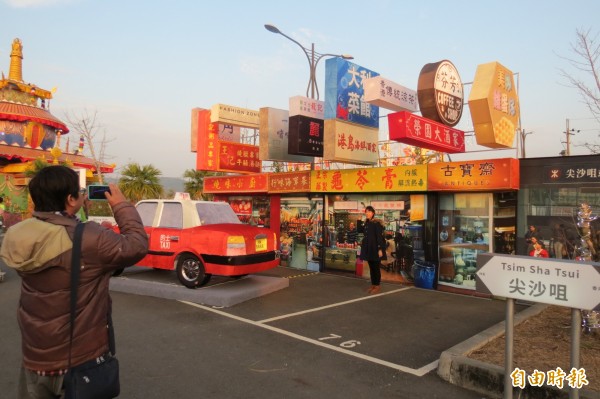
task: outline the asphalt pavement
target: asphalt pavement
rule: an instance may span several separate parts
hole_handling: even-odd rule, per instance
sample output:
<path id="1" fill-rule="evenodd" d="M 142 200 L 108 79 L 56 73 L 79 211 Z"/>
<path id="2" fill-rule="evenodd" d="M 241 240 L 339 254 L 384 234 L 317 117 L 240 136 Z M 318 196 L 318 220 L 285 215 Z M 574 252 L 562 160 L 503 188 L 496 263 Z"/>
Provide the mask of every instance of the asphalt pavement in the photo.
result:
<path id="1" fill-rule="evenodd" d="M 280 267 L 245 279 L 214 278 L 209 286 L 194 290 L 183 289 L 176 283 L 175 273 L 135 269 L 111 282 L 118 355 L 121 366 L 122 398 L 345 398 L 498 398 L 498 393 L 481 394 L 446 382 L 436 372 L 442 354 L 504 320 L 505 302 L 384 283 L 381 295 L 366 296 L 368 281 L 344 276 L 306 272 Z M 0 286 L 0 397 L 14 397 L 20 360 L 20 335 L 15 315 L 19 297 L 20 277 L 0 263 L 0 270 L 8 272 Z M 230 306 L 214 306 L 206 299 L 211 291 L 220 296 L 228 290 L 235 291 L 244 284 L 258 289 L 254 299 L 245 299 Z M 261 283 L 271 279 L 286 281 L 261 292 Z M 146 291 L 132 293 L 132 286 Z M 517 306 L 519 312 L 527 307 Z"/>

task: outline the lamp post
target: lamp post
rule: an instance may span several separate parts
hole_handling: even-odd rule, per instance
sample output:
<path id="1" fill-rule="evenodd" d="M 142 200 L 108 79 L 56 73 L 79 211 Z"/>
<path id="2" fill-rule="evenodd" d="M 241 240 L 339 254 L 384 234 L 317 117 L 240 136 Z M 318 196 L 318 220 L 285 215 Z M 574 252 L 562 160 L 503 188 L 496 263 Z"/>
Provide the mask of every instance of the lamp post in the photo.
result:
<path id="1" fill-rule="evenodd" d="M 338 54 L 324 53 L 324 54 L 316 52 L 314 48 L 314 43 L 312 43 L 310 49 L 305 47 L 294 39 L 280 31 L 277 27 L 271 24 L 265 24 L 264 27 L 270 32 L 281 35 L 298 45 L 303 51 L 307 58 L 309 64 L 310 72 L 309 81 L 307 87 L 306 96 L 309 97 L 309 89 L 310 91 L 310 98 L 315 99 L 315 91 L 316 93 L 316 99 L 319 100 L 319 92 L 316 79 L 316 68 L 318 63 L 322 58 L 327 56 L 336 57 L 340 57 L 344 59 L 350 60 L 354 58 L 353 56 L 346 54 Z"/>
<path id="2" fill-rule="evenodd" d="M 580 130 L 576 130 L 572 128 L 570 130 L 569 125 L 569 120 L 567 117 L 566 122 L 566 132 L 565 130 L 566 138 L 566 151 L 565 155 L 570 157 L 570 136 L 575 134 L 576 133 L 580 132 Z"/>
<path id="3" fill-rule="evenodd" d="M 520 133 L 521 147 L 521 158 L 526 158 L 526 152 L 525 143 L 526 137 L 528 134 L 532 134 L 534 132 L 526 132 L 525 129 L 521 129 Z"/>

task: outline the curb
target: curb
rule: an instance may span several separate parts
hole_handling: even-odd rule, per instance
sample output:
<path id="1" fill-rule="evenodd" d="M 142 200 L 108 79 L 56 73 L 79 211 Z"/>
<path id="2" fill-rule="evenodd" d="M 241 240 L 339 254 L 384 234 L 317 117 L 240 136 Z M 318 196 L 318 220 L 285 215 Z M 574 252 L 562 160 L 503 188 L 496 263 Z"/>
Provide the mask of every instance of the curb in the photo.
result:
<path id="1" fill-rule="evenodd" d="M 486 363 L 466 357 L 472 352 L 480 348 L 489 342 L 505 333 L 505 322 L 503 321 L 443 352 L 440 357 L 437 373 L 442 379 L 450 383 L 479 393 L 487 395 L 491 398 L 502 398 L 504 390 L 504 367 Z M 569 389 L 560 390 L 552 386 L 534 387 L 529 385 L 524 389 L 514 388 L 513 397 L 521 399 L 528 399 L 569 398 Z M 514 326 L 540 313 L 549 306 L 542 304 L 536 304 L 514 315 Z M 585 390 L 579 390 L 580 399 L 600 399 L 600 392 Z"/>

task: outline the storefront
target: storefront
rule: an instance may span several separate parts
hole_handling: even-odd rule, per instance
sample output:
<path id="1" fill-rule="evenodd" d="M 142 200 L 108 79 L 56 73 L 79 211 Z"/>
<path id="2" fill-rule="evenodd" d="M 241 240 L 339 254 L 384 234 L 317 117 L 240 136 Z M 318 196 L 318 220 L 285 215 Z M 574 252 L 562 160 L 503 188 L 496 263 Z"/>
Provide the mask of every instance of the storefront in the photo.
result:
<path id="1" fill-rule="evenodd" d="M 382 281 L 395 282 L 409 282 L 413 260 L 423 257 L 423 223 L 426 217 L 427 195 L 427 165 L 411 165 L 410 166 L 376 167 L 357 169 L 318 171 L 313 171 L 311 177 L 311 195 L 323 194 L 323 222 L 320 235 L 314 245 L 313 252 L 323 259 L 321 270 L 369 278 L 369 270 L 360 259 L 360 245 L 363 236 L 364 212 L 366 206 L 373 206 L 376 211 L 376 217 L 385 225 L 385 236 L 387 243 L 387 260 L 382 261 Z"/>
<path id="2" fill-rule="evenodd" d="M 423 243 L 424 239 L 423 224 L 427 214 L 427 184 L 427 165 L 407 166 L 323 171 L 310 171 L 213 177 L 206 177 L 204 192 L 215 194 L 215 199 L 230 202 L 241 221 L 271 227 L 280 236 L 281 264 L 292 268 L 341 273 L 368 278 L 368 267 L 363 267 L 359 257 L 359 249 L 362 238 L 365 206 L 371 205 L 376 209 L 378 218 L 384 222 L 388 244 L 387 261 L 382 262 L 382 281 L 405 282 L 410 278 L 413 259 L 424 257 Z"/>
<path id="3" fill-rule="evenodd" d="M 437 239 L 439 243 L 438 260 L 438 288 L 444 290 L 475 290 L 477 253 L 487 252 L 515 254 L 515 244 L 517 191 L 519 187 L 519 160 L 507 158 L 489 160 L 433 163 L 428 165 L 428 181 L 429 191 L 438 191 Z"/>
<path id="4" fill-rule="evenodd" d="M 577 223 L 581 204 L 586 203 L 591 207 L 594 214 L 600 214 L 600 155 L 521 159 L 521 187 L 518 197 L 519 208 L 518 215 L 517 254 L 526 256 L 528 247 L 524 237 L 530 226 L 534 226 L 551 257 L 558 258 L 573 259 L 581 239 Z M 591 242 L 593 246 L 594 261 L 600 260 L 600 221 L 591 222 Z"/>

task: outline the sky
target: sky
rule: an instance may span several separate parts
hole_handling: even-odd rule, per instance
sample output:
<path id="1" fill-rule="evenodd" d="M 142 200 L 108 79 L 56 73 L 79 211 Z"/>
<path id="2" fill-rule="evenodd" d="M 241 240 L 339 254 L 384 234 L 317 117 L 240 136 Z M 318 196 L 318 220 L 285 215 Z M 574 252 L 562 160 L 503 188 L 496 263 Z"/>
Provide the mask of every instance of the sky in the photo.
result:
<path id="1" fill-rule="evenodd" d="M 576 30 L 587 30 L 600 41 L 600 0 L 463 1 L 345 0 L 283 2 L 254 0 L 201 1 L 177 0 L 0 0 L 0 70 L 8 77 L 12 40 L 19 37 L 23 44 L 23 80 L 48 90 L 57 87 L 49 111 L 66 123 L 66 117 L 95 113 L 108 139 L 105 162 L 117 164 L 116 175 L 123 166 L 133 162 L 158 168 L 165 177 L 181 177 L 186 169 L 194 169 L 196 154 L 191 152 L 191 109 L 208 108 L 218 103 L 257 110 L 263 107 L 288 109 L 289 97 L 306 94 L 310 65 L 300 47 L 283 36 L 266 31 L 264 24 L 272 24 L 305 46 L 322 53 L 351 54 L 354 62 L 414 91 L 423 65 L 447 59 L 455 65 L 464 84 L 472 83 L 477 65 L 497 61 L 515 73 L 519 93 L 522 127 L 526 132 L 526 157 L 557 156 L 564 147 L 566 125 L 580 132 L 570 137 L 572 155 L 589 154 L 580 144 L 599 141 L 600 127 L 582 101 L 578 90 L 568 86 L 561 69 L 595 84 L 590 77 L 574 69 L 564 57 L 575 57 L 571 47 L 576 41 Z M 477 145 L 474 138 L 468 135 L 465 154 L 452 155 L 452 160 L 517 157 L 517 150 L 492 151 Z M 467 105 L 457 128 L 470 132 L 473 128 Z M 317 81 L 320 92 L 324 93 L 325 61 L 318 63 Z M 387 140 L 387 123 L 380 124 L 380 140 Z M 79 141 L 73 134 L 70 143 Z M 390 113 L 382 108 L 379 115 Z"/>

